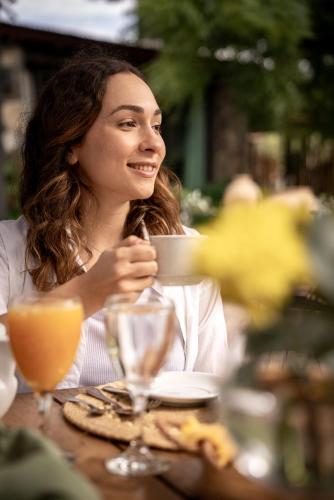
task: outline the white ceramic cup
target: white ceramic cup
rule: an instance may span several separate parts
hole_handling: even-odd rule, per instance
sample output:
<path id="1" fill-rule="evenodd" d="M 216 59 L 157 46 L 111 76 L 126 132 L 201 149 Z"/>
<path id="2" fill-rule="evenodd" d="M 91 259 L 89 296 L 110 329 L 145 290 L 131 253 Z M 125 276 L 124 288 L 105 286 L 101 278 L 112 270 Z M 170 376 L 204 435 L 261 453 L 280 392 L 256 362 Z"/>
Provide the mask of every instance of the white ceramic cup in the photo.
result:
<path id="1" fill-rule="evenodd" d="M 193 253 L 203 238 L 207 236 L 197 235 L 150 235 L 150 242 L 155 248 L 157 253 L 158 271 L 157 278 L 162 285 L 167 286 L 178 286 L 198 284 L 204 277 L 195 273 L 193 261 Z"/>

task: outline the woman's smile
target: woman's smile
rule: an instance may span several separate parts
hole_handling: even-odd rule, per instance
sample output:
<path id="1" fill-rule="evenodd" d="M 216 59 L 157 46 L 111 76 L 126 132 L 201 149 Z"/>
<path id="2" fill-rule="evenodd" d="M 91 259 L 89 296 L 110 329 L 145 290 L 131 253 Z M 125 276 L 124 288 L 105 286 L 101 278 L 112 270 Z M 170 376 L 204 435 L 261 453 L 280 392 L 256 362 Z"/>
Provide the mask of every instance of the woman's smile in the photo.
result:
<path id="1" fill-rule="evenodd" d="M 140 175 L 144 177 L 151 178 L 155 176 L 158 170 L 158 167 L 156 163 L 143 163 L 145 162 L 137 163 L 130 163 L 130 162 L 126 165 L 130 168 L 134 170 L 137 175 Z"/>

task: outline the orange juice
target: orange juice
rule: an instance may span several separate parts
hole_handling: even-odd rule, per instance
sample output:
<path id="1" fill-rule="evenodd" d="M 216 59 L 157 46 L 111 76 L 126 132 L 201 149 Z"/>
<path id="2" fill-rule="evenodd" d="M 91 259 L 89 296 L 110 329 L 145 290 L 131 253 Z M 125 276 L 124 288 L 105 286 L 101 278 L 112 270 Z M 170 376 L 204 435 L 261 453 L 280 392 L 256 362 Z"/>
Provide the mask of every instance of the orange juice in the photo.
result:
<path id="1" fill-rule="evenodd" d="M 83 320 L 83 311 L 80 303 L 64 304 L 55 302 L 42 305 L 38 303 L 34 304 L 22 304 L 14 306 L 8 311 L 8 327 L 11 347 L 19 369 L 26 381 L 35 392 L 51 391 L 64 377 L 73 362 L 80 337 L 81 329 L 81 324 Z"/>

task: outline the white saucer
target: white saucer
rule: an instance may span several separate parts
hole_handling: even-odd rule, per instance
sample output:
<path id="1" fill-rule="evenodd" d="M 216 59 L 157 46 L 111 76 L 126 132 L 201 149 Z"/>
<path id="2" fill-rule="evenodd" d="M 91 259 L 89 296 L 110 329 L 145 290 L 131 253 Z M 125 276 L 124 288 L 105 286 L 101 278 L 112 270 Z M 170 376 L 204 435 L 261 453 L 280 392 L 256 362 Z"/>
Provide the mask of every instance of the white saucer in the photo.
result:
<path id="1" fill-rule="evenodd" d="M 155 379 L 150 392 L 151 396 L 160 400 L 164 403 L 173 405 L 184 406 L 203 403 L 218 397 L 219 390 L 220 378 L 213 374 L 198 372 L 180 372 L 172 371 L 163 373 Z"/>

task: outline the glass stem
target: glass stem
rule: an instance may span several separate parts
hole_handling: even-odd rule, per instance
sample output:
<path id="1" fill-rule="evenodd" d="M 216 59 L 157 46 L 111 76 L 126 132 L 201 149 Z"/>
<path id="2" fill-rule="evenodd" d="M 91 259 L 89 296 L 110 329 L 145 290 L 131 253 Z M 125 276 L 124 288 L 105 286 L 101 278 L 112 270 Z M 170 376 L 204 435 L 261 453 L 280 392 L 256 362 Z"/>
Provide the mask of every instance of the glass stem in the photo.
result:
<path id="1" fill-rule="evenodd" d="M 48 392 L 37 393 L 37 399 L 39 419 L 39 430 L 46 436 L 50 435 L 49 421 L 50 415 L 50 411 L 52 400 L 52 395 Z"/>
<path id="2" fill-rule="evenodd" d="M 130 442 L 130 446 L 133 448 L 141 449 L 146 447 L 143 434 L 144 428 L 144 416 L 147 404 L 147 395 L 144 393 L 137 393 L 139 394 L 134 394 L 133 399 L 133 410 L 134 414 L 138 417 L 139 423 L 139 432 L 135 439 Z"/>

